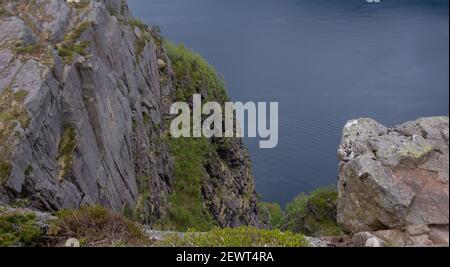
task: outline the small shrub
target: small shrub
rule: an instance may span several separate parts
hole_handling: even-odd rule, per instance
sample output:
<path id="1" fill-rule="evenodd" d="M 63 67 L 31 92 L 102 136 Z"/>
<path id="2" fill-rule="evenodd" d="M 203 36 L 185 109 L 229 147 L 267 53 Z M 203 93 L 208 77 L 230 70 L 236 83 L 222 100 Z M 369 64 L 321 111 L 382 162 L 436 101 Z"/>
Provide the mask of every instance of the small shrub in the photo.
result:
<path id="1" fill-rule="evenodd" d="M 81 23 L 65 36 L 64 41 L 60 44 L 59 44 L 57 48 L 59 56 L 62 57 L 65 63 L 68 64 L 72 61 L 74 56 L 77 54 L 84 56 L 88 55 L 87 50 L 91 44 L 89 41 L 85 41 L 77 42 L 77 41 L 85 31 L 92 27 L 95 24 L 92 22 L 84 22 Z"/>
<path id="2" fill-rule="evenodd" d="M 40 228 L 37 224 L 35 215 L 33 213 L 29 213 L 14 211 L 7 211 L 0 213 L 0 247 L 32 246 L 36 244 L 43 233 Z"/>
<path id="3" fill-rule="evenodd" d="M 72 61 L 75 55 L 78 54 L 84 56 L 88 55 L 87 49 L 88 49 L 90 45 L 90 41 L 83 41 L 78 43 L 72 44 L 62 44 L 62 45 L 58 47 L 58 52 L 59 56 L 63 58 L 65 63 L 68 64 Z"/>
<path id="4" fill-rule="evenodd" d="M 302 193 L 286 206 L 286 214 L 282 229 L 290 230 L 296 232 L 300 232 L 308 235 L 317 236 L 337 236 L 343 234 L 341 229 L 336 222 L 336 212 L 337 198 L 338 194 L 335 188 L 331 187 L 323 187 L 317 189 L 309 194 L 310 195 Z"/>
<path id="5" fill-rule="evenodd" d="M 278 203 L 271 203 L 262 202 L 258 203 L 258 210 L 260 214 L 260 215 L 264 221 L 269 223 L 270 226 L 274 228 L 278 228 L 282 226 L 284 217 L 284 213 L 281 207 Z"/>
<path id="6" fill-rule="evenodd" d="M 119 214 L 114 213 L 100 206 L 87 206 L 77 210 L 69 210 L 71 209 L 62 210 L 56 213 L 57 218 L 48 231 L 48 235 L 63 240 L 70 238 L 76 238 L 81 241 L 82 246 L 92 247 L 93 246 L 123 246 L 120 244 L 125 244 L 128 246 L 143 246 L 148 245 L 148 240 L 144 235 L 138 225 Z"/>
<path id="7" fill-rule="evenodd" d="M 36 52 L 41 49 L 43 47 L 38 44 L 33 44 L 31 45 L 25 46 L 21 46 L 14 48 L 14 50 L 16 53 L 25 54 L 31 54 Z"/>
<path id="8" fill-rule="evenodd" d="M 143 32 L 147 30 L 148 26 L 140 20 L 138 19 L 130 19 L 129 21 L 128 19 L 128 24 L 132 27 L 136 27 L 140 29 L 142 32 L 143 30 Z"/>
<path id="9" fill-rule="evenodd" d="M 221 229 L 217 228 L 205 233 L 197 233 L 193 230 L 191 230 L 185 235 L 174 234 L 169 236 L 163 241 L 157 244 L 158 246 L 179 247 L 306 247 L 310 245 L 303 235 L 290 232 L 282 232 L 279 230 L 263 230 L 251 227 L 232 228 Z"/>

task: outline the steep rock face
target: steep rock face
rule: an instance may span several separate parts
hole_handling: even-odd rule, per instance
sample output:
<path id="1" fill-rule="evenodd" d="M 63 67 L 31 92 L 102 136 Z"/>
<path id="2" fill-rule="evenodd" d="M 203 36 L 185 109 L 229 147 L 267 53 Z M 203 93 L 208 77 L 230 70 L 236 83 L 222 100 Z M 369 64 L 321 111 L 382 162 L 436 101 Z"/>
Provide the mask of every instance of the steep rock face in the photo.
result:
<path id="1" fill-rule="evenodd" d="M 124 0 L 89 1 L 78 4 L 69 4 L 62 0 L 16 1 L 2 0 L 0 16 L 0 140 L 0 202 L 9 202 L 17 198 L 31 200 L 33 206 L 47 210 L 94 204 L 100 204 L 117 211 L 132 210 L 139 213 L 139 218 L 145 222 L 151 224 L 167 215 L 174 177 L 173 170 L 173 160 L 168 142 L 163 137 L 167 135 L 166 118 L 175 93 L 174 74 L 157 29 L 146 26 L 132 18 Z M 204 182 L 204 204 L 211 212 L 220 225 L 260 224 L 256 212 L 256 199 L 249 159 L 237 161 L 219 156 L 210 160 L 231 166 L 236 161 L 238 168 L 227 168 L 219 174 L 213 167 L 206 174 L 220 178 L 218 184 Z M 235 205 L 227 198 L 213 199 L 214 192 L 225 185 L 235 194 L 226 194 L 238 201 L 246 195 L 252 195 L 252 201 Z M 240 140 L 236 140 L 234 155 L 247 155 Z"/>
<path id="2" fill-rule="evenodd" d="M 449 117 L 423 118 L 391 128 L 387 128 L 371 119 L 362 119 L 351 121 L 344 127 L 342 143 L 339 148 L 339 182 L 338 221 L 348 232 L 375 231 L 385 239 L 390 237 L 396 241 L 403 240 L 401 245 L 417 245 L 448 244 L 449 202 Z"/>

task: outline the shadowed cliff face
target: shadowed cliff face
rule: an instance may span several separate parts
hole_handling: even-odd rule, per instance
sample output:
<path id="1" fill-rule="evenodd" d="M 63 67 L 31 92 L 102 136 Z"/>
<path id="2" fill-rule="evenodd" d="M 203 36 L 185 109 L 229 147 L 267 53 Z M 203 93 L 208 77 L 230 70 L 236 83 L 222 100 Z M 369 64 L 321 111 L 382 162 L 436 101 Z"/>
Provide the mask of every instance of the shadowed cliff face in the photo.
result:
<path id="1" fill-rule="evenodd" d="M 177 79 L 157 29 L 142 24 L 132 18 L 125 1 L 89 1 L 70 5 L 63 0 L 13 1 L 1 0 L 0 17 L 0 202 L 10 202 L 16 199 L 27 199 L 36 207 L 47 210 L 56 210 L 66 207 L 100 204 L 117 211 L 128 211 L 141 221 L 151 224 L 169 216 L 172 205 L 170 201 L 176 179 L 184 179 L 174 175 L 174 164 L 184 159 L 173 157 L 167 130 L 169 108 L 175 98 Z M 212 140 L 206 140 L 214 150 L 206 161 L 201 161 L 201 205 L 220 226 L 261 225 L 256 210 L 257 201 L 249 157 L 240 139 L 235 139 L 225 147 L 214 145 Z"/>

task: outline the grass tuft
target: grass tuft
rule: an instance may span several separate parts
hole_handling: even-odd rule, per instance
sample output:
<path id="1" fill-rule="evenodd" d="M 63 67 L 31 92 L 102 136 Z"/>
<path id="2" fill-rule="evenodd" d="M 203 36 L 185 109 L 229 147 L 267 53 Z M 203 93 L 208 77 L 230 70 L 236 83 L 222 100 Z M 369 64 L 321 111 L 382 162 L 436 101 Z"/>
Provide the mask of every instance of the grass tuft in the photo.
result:
<path id="1" fill-rule="evenodd" d="M 78 41 L 78 40 L 84 32 L 93 26 L 95 24 L 92 22 L 84 22 L 81 23 L 65 36 L 64 41 L 57 46 L 58 53 L 63 59 L 66 64 L 70 64 L 76 54 L 84 56 L 88 55 L 87 49 L 90 47 L 91 43 L 88 41 Z"/>
<path id="2" fill-rule="evenodd" d="M 208 232 L 202 233 L 198 233 L 191 229 L 187 234 L 183 235 L 175 234 L 169 236 L 164 240 L 157 244 L 157 246 L 178 247 L 308 247 L 309 243 L 303 235 L 290 232 L 282 232 L 279 230 L 263 230 L 251 227 L 242 227 L 238 228 L 228 228 L 222 229 L 216 228 Z"/>
<path id="3" fill-rule="evenodd" d="M 149 241 L 143 233 L 140 227 L 135 223 L 118 214 L 112 212 L 107 209 L 100 206 L 85 206 L 78 210 L 65 209 L 56 213 L 57 218 L 51 226 L 47 235 L 63 240 L 70 238 L 75 238 L 79 240 L 82 246 L 89 247 L 131 246 L 145 246 L 149 244 Z"/>
<path id="4" fill-rule="evenodd" d="M 58 152 L 57 161 L 59 165 L 59 176 L 61 180 L 71 171 L 73 164 L 73 154 L 77 146 L 76 131 L 71 125 L 67 124 L 63 126 L 63 132 L 58 147 Z"/>

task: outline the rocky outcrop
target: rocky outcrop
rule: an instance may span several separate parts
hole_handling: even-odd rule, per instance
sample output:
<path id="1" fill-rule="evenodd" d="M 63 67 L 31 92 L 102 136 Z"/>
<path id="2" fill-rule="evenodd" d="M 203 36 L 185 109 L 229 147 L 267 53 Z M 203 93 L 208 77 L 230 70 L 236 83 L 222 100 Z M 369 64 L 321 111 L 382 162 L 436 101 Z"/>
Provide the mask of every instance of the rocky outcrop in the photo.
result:
<path id="1" fill-rule="evenodd" d="M 0 202 L 8 203 L 16 199 L 29 199 L 34 207 L 46 210 L 54 210 L 85 205 L 100 204 L 116 211 L 139 211 L 141 219 L 146 223 L 151 224 L 167 215 L 174 180 L 173 161 L 169 145 L 165 138 L 167 131 L 167 115 L 175 93 L 175 76 L 157 28 L 149 27 L 133 19 L 124 0 L 68 2 L 61 0 L 12 1 L 1 0 L 0 18 L 0 112 Z M 206 177 L 218 177 L 213 182 L 203 179 L 203 202 L 220 226 L 259 225 L 259 220 L 256 211 L 256 196 L 250 162 L 241 141 L 235 140 L 232 149 L 211 159 L 209 169 L 205 165 Z M 225 186 L 228 191 L 220 197 L 215 192 Z"/>
<path id="2" fill-rule="evenodd" d="M 420 119 L 390 128 L 386 127 L 371 119 L 362 119 L 350 121 L 344 128 L 342 141 L 338 153 L 340 162 L 339 169 L 339 183 L 338 212 L 337 216 L 338 222 L 349 233 L 370 232 L 356 235 L 357 243 L 361 244 L 367 242 L 374 247 L 382 242 L 389 244 L 405 246 L 418 245 L 448 245 L 449 197 L 449 117 L 433 117 Z M 381 240 L 376 241 L 374 235 Z"/>

